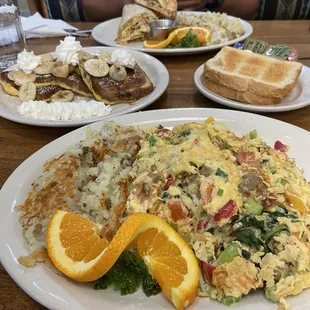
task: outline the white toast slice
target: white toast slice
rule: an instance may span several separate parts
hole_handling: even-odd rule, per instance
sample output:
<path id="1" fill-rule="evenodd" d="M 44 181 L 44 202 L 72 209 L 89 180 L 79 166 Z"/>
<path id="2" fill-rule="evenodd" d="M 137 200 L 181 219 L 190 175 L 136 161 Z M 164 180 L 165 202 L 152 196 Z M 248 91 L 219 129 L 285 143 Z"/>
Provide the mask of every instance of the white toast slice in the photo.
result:
<path id="1" fill-rule="evenodd" d="M 201 77 L 201 81 L 204 87 L 217 94 L 226 98 L 232 99 L 235 100 L 245 103 L 253 105 L 275 105 L 281 103 L 281 98 L 277 97 L 269 97 L 263 96 L 247 91 L 238 91 L 234 89 L 218 84 L 210 80 L 206 77 L 203 74 Z"/>
<path id="2" fill-rule="evenodd" d="M 208 79 L 218 84 L 222 85 L 240 92 L 249 92 L 266 97 L 277 97 L 281 99 L 289 93 L 295 85 L 302 69 L 302 64 L 297 62 L 280 60 L 267 56 L 256 54 L 250 52 L 244 51 L 229 47 L 224 47 L 216 56 L 205 63 L 204 74 Z"/>

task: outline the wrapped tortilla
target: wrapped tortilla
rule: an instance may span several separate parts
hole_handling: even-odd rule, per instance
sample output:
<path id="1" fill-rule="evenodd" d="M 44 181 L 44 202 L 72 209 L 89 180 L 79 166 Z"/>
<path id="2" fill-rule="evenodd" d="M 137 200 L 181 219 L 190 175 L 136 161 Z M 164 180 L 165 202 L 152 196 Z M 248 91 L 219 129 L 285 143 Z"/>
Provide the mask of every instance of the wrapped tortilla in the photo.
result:
<path id="1" fill-rule="evenodd" d="M 177 14 L 177 0 L 135 0 L 135 3 L 150 9 L 156 13 L 160 18 L 173 19 L 175 19 Z"/>
<path id="2" fill-rule="evenodd" d="M 140 41 L 147 39 L 150 33 L 150 28 L 149 23 L 159 18 L 150 10 L 141 6 L 134 4 L 124 5 L 122 13 L 122 18 L 119 27 L 116 41 L 120 44 L 124 45 L 131 41 L 135 41 L 142 40 Z"/>

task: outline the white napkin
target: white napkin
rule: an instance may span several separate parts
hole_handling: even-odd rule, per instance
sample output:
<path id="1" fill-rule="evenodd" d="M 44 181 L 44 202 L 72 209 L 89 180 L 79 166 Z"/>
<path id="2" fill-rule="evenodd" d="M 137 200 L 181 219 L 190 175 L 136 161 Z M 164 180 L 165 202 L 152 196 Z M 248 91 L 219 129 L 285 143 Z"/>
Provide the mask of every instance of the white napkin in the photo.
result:
<path id="1" fill-rule="evenodd" d="M 68 33 L 62 29 L 71 29 L 76 30 L 77 28 L 70 25 L 62 20 L 56 20 L 43 18 L 39 13 L 35 13 L 35 14 L 27 18 L 25 17 L 21 17 L 21 20 L 25 35 L 26 39 L 31 38 L 55 37 L 68 35 Z"/>
<path id="2" fill-rule="evenodd" d="M 55 20 L 43 18 L 39 13 L 35 13 L 35 14 L 29 17 L 21 17 L 21 21 L 25 36 L 26 39 L 33 38 L 55 37 L 66 36 L 69 34 L 62 29 L 78 29 L 72 26 L 65 22 L 61 20 Z M 9 28 L 0 31 L 0 46 L 6 45 L 12 43 L 17 42 L 18 40 L 15 28 Z"/>

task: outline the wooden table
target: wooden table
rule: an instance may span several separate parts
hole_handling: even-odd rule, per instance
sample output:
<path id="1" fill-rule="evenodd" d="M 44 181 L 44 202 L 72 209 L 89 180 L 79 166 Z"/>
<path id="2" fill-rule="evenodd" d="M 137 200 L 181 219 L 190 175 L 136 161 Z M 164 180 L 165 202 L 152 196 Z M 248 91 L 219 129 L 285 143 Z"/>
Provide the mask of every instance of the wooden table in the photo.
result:
<path id="1" fill-rule="evenodd" d="M 0 188 L 14 169 L 28 157 L 42 147 L 53 140 L 74 129 L 75 128 L 48 128 L 29 126 L 16 123 L 0 118 Z M 198 55 L 182 56 L 158 57 L 168 69 L 170 76 L 169 87 L 162 97 L 146 110 L 159 109 L 199 107 L 226 108 L 206 98 L 198 92 L 194 84 L 193 77 L 195 70 L 208 59 L 215 54 L 211 53 Z M 310 21 L 253 21 L 251 23 L 254 29 L 253 37 L 264 40 L 270 43 L 277 43 L 290 45 L 296 47 L 301 62 L 305 65 L 310 67 Z M 36 302 L 19 288 L 0 264 L 0 309 L 45 309 Z M 296 125 L 310 131 L 310 106 L 299 110 L 288 112 L 268 114 L 268 116 Z M 53 51 L 60 38 L 51 38 L 49 39 L 32 39 L 27 42 L 28 48 L 38 54 Z M 79 39 L 84 47 L 99 45 L 90 37 Z M 81 29 L 92 29 L 96 23 L 77 23 L 73 25 Z"/>

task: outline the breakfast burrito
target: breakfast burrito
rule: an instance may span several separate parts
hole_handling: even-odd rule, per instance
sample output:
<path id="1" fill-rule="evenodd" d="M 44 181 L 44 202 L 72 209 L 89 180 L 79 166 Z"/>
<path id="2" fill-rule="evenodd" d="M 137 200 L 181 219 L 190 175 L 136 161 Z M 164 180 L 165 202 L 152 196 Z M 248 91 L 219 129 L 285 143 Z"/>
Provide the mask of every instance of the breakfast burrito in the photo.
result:
<path id="1" fill-rule="evenodd" d="M 175 0 L 135 0 L 135 4 L 136 3 L 150 9 L 156 13 L 160 18 L 174 19 L 176 18 L 177 10 L 177 1 Z"/>
<path id="2" fill-rule="evenodd" d="M 148 36 L 150 32 L 150 28 L 149 23 L 154 20 L 159 18 L 150 10 L 141 6 L 134 4 L 130 4 L 123 7 L 122 16 L 116 40 L 120 44 L 126 44 L 131 41 L 141 40 L 145 40 Z"/>

